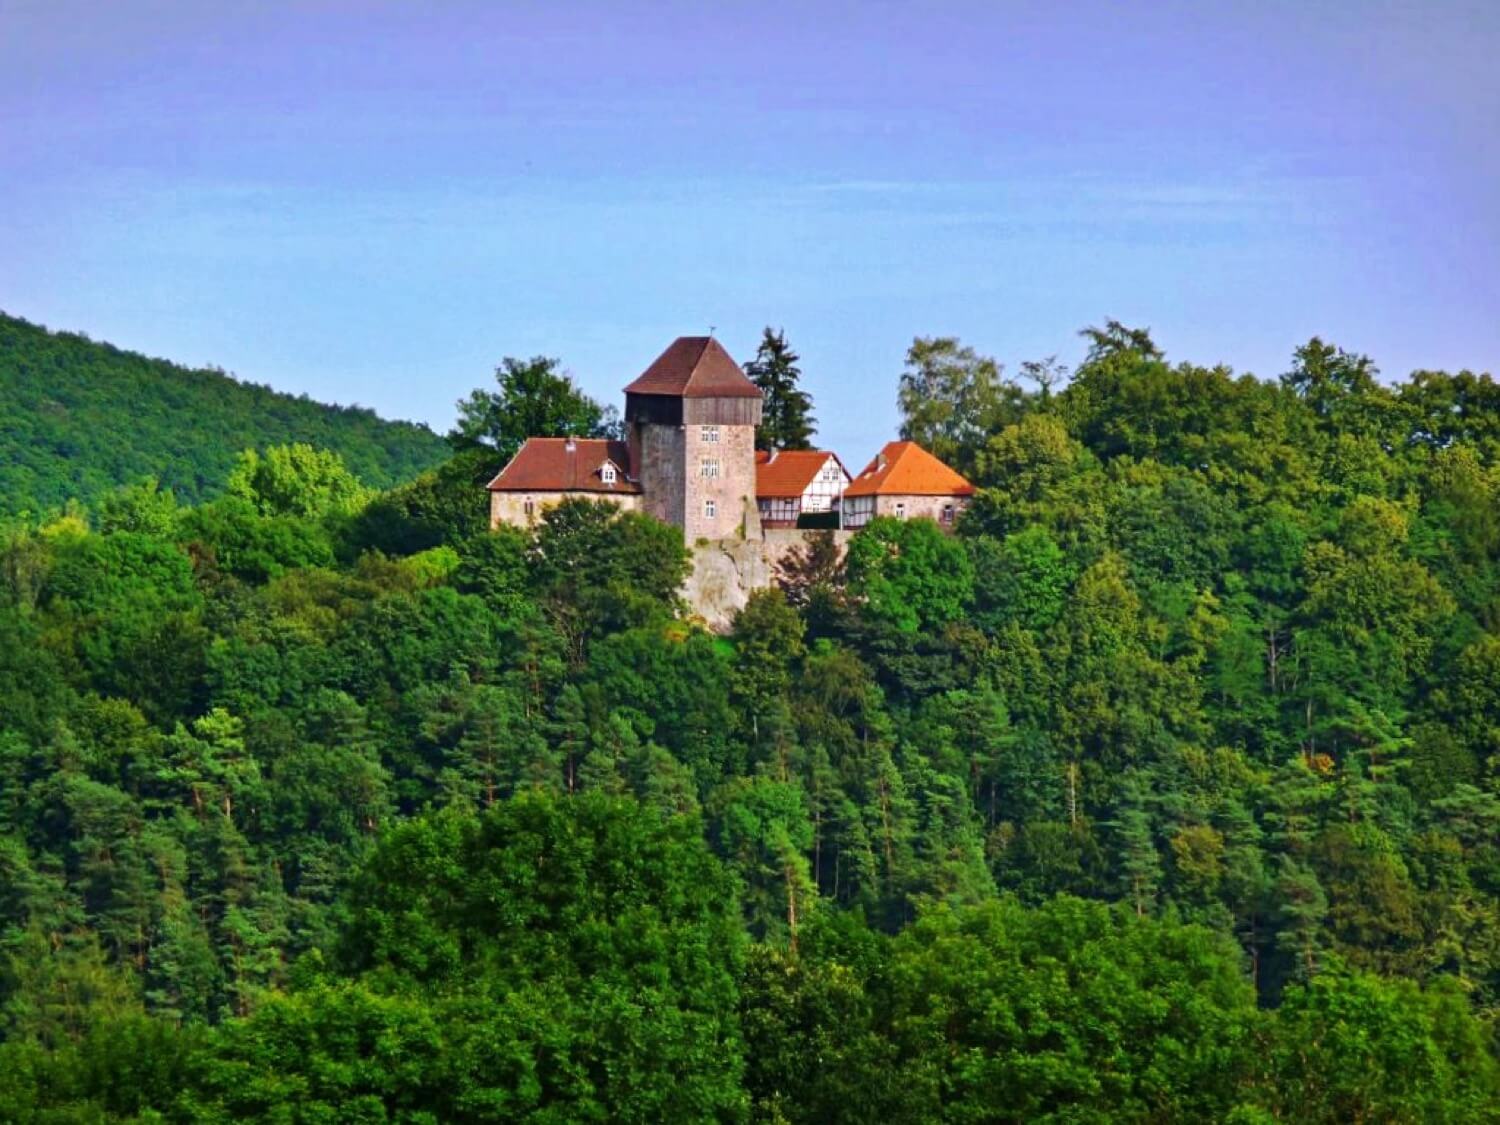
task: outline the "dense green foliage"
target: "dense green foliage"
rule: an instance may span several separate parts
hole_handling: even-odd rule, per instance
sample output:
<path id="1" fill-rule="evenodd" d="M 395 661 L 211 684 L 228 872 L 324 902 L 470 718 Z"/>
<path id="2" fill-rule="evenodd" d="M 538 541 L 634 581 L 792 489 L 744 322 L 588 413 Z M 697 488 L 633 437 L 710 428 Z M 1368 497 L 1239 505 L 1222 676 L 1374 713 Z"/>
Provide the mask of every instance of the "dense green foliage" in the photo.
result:
<path id="1" fill-rule="evenodd" d="M 459 416 L 455 427 L 447 436 L 456 450 L 484 449 L 492 453 L 495 464 L 504 466 L 530 437 L 618 437 L 619 424 L 615 408 L 603 406 L 579 389 L 556 358 L 538 356 L 525 361 L 507 357 L 495 371 L 496 391 L 477 389 L 458 403 Z"/>
<path id="2" fill-rule="evenodd" d="M 300 441 L 337 454 L 364 484 L 382 489 L 409 479 L 442 460 L 446 446 L 424 426 L 382 420 L 366 408 L 328 406 L 236 380 L 217 370 L 192 370 L 125 351 L 70 333 L 54 333 L 0 312 L 0 515 L 54 511 L 70 500 L 92 505 L 118 486 L 152 476 L 184 502 L 196 503 L 221 494 L 241 451 Z"/>
<path id="3" fill-rule="evenodd" d="M 1277 383 L 1166 360 L 1147 335 L 1109 323 L 1066 388 L 1041 364 L 1028 390 L 953 340 L 917 341 L 901 391 L 907 426 L 971 471 L 979 494 L 951 537 L 927 521 L 874 520 L 840 555 L 821 539 L 743 610 L 728 637 L 705 633 L 676 600 L 688 558 L 676 529 L 585 501 L 550 509 L 534 532 L 485 530 L 480 480 L 496 455 L 487 441 L 397 489 L 370 496 L 333 456 L 288 447 L 240 460 L 222 497 L 191 508 L 147 483 L 117 488 L 82 513 L 10 528 L 0 551 L 0 1117 L 7 1120 L 1048 1121 L 1492 1122 L 1500 1092 L 1500 398 L 1488 377 L 1427 373 L 1384 387 L 1366 360 L 1311 341 Z"/>

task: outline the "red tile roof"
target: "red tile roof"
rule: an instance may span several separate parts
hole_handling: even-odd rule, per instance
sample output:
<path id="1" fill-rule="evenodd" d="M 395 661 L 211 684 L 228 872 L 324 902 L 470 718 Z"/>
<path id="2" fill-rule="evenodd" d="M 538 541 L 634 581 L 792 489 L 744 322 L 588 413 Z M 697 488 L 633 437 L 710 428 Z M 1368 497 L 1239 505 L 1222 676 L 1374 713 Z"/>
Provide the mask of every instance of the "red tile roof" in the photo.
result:
<path id="1" fill-rule="evenodd" d="M 626 478 L 630 472 L 629 448 L 625 442 L 599 439 L 571 439 L 561 438 L 533 438 L 527 440 L 513 458 L 488 485 L 489 491 L 577 491 L 607 494 L 635 494 L 641 491 L 638 482 Z M 616 483 L 610 484 L 603 482 L 600 471 L 607 460 L 618 468 Z"/>
<path id="2" fill-rule="evenodd" d="M 830 458 L 843 467 L 835 454 L 827 451 L 803 451 L 797 450 L 779 451 L 773 460 L 767 451 L 759 450 L 755 452 L 756 468 L 756 496 L 762 498 L 800 498 Z"/>
<path id="3" fill-rule="evenodd" d="M 760 397 L 761 393 L 718 341 L 711 337 L 679 337 L 633 382 L 625 388 L 625 393 L 687 397 Z"/>
<path id="4" fill-rule="evenodd" d="M 843 494 L 847 497 L 878 495 L 941 495 L 966 496 L 974 493 L 974 486 L 959 474 L 914 442 L 897 441 L 886 444 L 880 454 L 857 476 Z"/>

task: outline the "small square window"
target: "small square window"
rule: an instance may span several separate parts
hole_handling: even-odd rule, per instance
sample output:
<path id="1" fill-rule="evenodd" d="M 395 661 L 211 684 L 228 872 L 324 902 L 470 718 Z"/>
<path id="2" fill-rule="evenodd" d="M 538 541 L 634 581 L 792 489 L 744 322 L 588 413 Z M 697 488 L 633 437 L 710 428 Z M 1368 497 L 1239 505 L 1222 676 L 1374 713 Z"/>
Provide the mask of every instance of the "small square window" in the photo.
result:
<path id="1" fill-rule="evenodd" d="M 615 467 L 611 464 L 606 464 L 602 467 L 601 474 L 601 478 L 604 484 L 612 484 L 616 482 L 617 476 Z"/>
<path id="2" fill-rule="evenodd" d="M 719 426 L 705 426 L 701 427 L 700 436 L 702 442 L 709 443 L 718 443 L 720 439 L 719 430 Z"/>

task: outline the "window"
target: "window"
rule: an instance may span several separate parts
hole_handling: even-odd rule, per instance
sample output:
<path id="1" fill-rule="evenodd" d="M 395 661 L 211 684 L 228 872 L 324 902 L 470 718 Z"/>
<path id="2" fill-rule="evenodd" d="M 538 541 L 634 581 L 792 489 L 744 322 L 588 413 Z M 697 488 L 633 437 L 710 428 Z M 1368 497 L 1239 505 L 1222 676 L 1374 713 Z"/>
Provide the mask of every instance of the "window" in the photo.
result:
<path id="1" fill-rule="evenodd" d="M 533 499 L 527 498 L 523 503 L 523 514 L 529 519 L 535 514 L 535 505 Z"/>
<path id="2" fill-rule="evenodd" d="M 840 505 L 842 526 L 849 528 L 863 527 L 874 514 L 875 504 L 875 498 L 870 496 L 846 497 L 841 499 Z"/>
<path id="3" fill-rule="evenodd" d="M 779 497 L 759 500 L 760 513 L 763 519 L 772 522 L 795 523 L 798 517 L 800 508 L 800 501 L 796 498 L 784 498 Z"/>
<path id="4" fill-rule="evenodd" d="M 950 524 L 954 521 L 954 506 L 951 502 L 943 505 L 942 514 L 942 522 Z"/>
<path id="5" fill-rule="evenodd" d="M 705 517 L 711 519 L 716 517 L 717 511 L 716 501 L 713 498 L 704 500 L 703 513 Z"/>
<path id="6" fill-rule="evenodd" d="M 894 507 L 894 515 L 896 519 L 906 519 L 906 504 L 903 502 L 897 502 Z"/>
<path id="7" fill-rule="evenodd" d="M 614 484 L 617 478 L 616 469 L 613 464 L 605 463 L 601 470 L 601 479 L 604 484 Z"/>
<path id="8" fill-rule="evenodd" d="M 716 478 L 720 475 L 719 470 L 720 464 L 718 458 L 704 458 L 700 460 L 700 476 L 707 478 Z"/>
<path id="9" fill-rule="evenodd" d="M 701 427 L 700 434 L 701 441 L 707 443 L 718 443 L 720 439 L 719 427 L 717 425 Z"/>

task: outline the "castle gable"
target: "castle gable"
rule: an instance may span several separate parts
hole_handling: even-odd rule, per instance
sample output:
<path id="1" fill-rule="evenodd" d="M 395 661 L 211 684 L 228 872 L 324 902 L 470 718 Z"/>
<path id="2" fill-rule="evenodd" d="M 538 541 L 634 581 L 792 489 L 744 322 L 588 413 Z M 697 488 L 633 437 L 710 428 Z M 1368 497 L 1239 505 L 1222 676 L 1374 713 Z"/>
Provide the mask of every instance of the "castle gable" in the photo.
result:
<path id="1" fill-rule="evenodd" d="M 757 497 L 771 499 L 801 498 L 818 480 L 820 475 L 832 462 L 837 471 L 836 478 L 841 484 L 845 474 L 837 456 L 829 451 L 790 450 L 777 452 L 756 451 L 757 482 L 756 487 Z"/>
<path id="2" fill-rule="evenodd" d="M 638 494 L 641 490 L 638 482 L 632 479 L 629 449 L 626 442 L 600 439 L 530 438 L 488 486 L 489 491 L 555 492 L 592 492 L 604 494 Z M 606 471 L 607 465 L 615 471 Z"/>
<path id="3" fill-rule="evenodd" d="M 973 485 L 962 476 L 919 445 L 910 441 L 895 441 L 886 444 L 882 450 L 853 481 L 844 492 L 845 497 L 902 495 L 921 496 L 970 496 L 974 491 Z"/>

